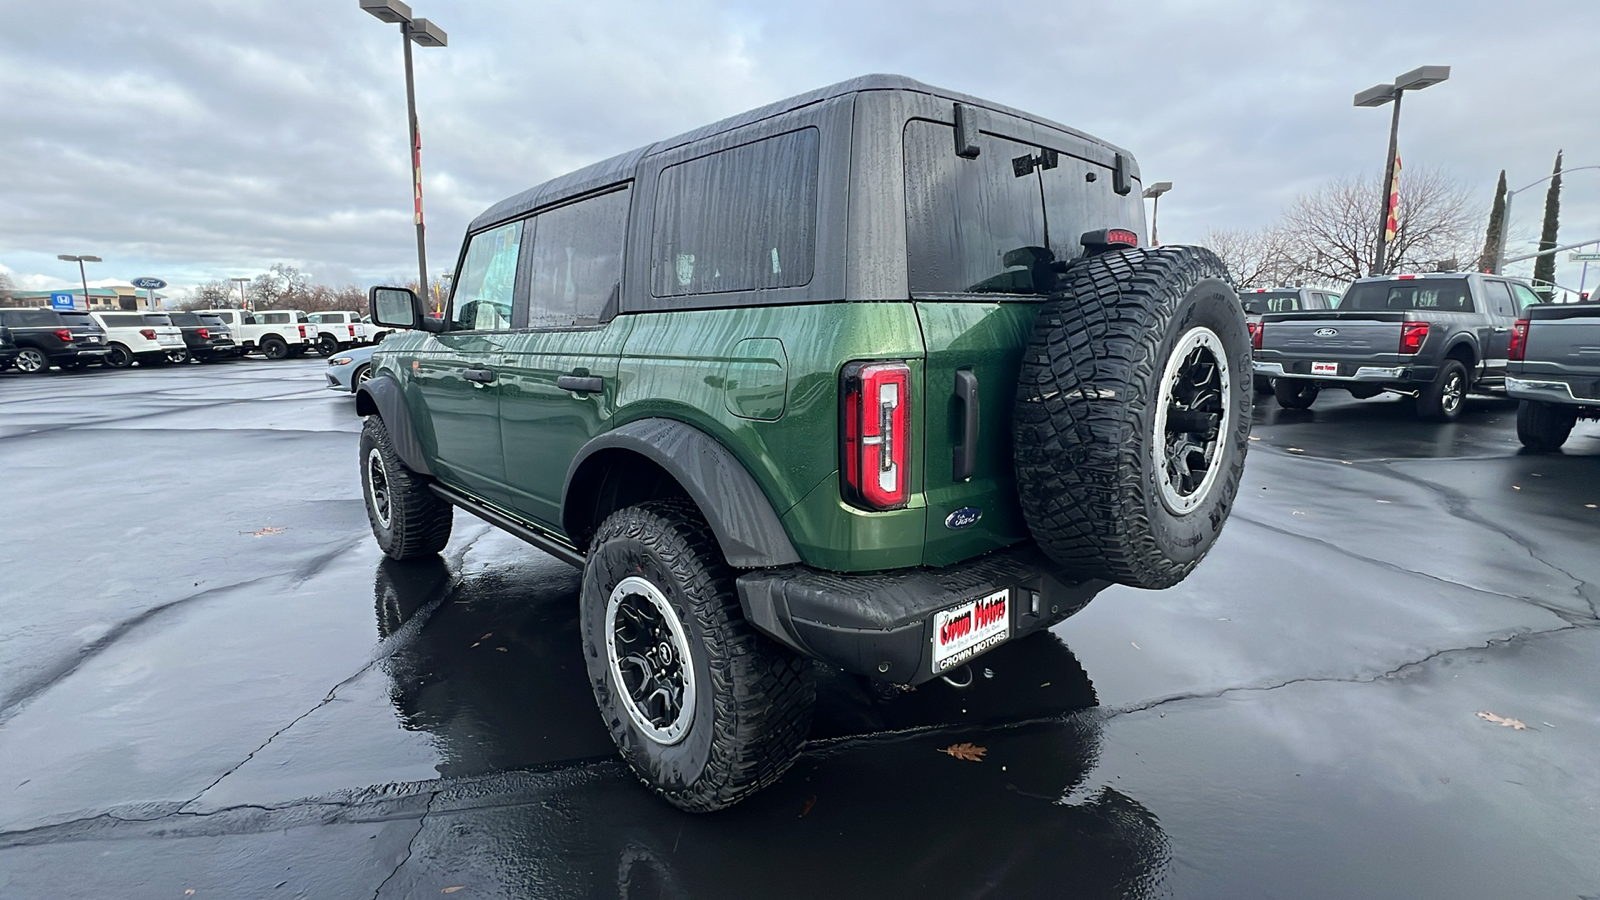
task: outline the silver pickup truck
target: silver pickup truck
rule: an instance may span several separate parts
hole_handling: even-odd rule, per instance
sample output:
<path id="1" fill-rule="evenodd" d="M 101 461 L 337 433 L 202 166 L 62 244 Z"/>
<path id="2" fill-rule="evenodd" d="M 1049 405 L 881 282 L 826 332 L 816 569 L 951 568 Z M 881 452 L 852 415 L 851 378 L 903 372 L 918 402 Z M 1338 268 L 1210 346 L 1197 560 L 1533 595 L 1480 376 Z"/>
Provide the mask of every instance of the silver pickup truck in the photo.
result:
<path id="1" fill-rule="evenodd" d="M 1255 375 L 1272 378 L 1278 404 L 1291 409 L 1308 409 L 1322 389 L 1343 388 L 1359 399 L 1389 391 L 1416 398 L 1419 415 L 1444 422 L 1458 417 L 1467 393 L 1502 391 L 1513 327 L 1521 310 L 1540 301 L 1524 282 L 1476 273 L 1442 273 L 1424 275 L 1397 275 L 1360 279 L 1352 283 L 1335 311 L 1267 313 L 1253 333 Z"/>
<path id="2" fill-rule="evenodd" d="M 1508 395 L 1520 401 L 1517 420 L 1518 437 L 1525 446 L 1536 451 L 1555 451 L 1566 441 L 1578 419 L 1600 419 L 1600 303 L 1568 305 L 1539 305 L 1528 308 L 1513 327 L 1505 385 Z"/>

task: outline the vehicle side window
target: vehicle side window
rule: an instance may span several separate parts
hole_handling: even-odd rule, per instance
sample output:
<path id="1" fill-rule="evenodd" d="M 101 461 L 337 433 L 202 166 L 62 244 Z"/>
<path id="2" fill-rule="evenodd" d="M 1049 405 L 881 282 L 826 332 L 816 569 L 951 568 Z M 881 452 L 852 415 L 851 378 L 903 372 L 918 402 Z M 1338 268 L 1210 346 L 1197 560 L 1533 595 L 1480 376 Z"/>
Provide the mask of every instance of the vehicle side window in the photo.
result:
<path id="1" fill-rule="evenodd" d="M 147 324 L 143 316 L 136 314 L 102 314 L 101 321 L 105 328 L 125 328 L 129 327 L 138 328 L 143 327 Z"/>
<path id="2" fill-rule="evenodd" d="M 985 133 L 979 135 L 980 154 L 974 159 L 961 158 L 954 153 L 954 127 L 922 119 L 908 122 L 904 131 L 908 272 L 911 293 L 983 293 L 1034 294 L 1048 288 L 1033 271 L 1050 263 L 1040 183 L 1037 177 L 1016 177 L 1011 159 L 1039 153 L 1037 149 Z"/>
<path id="3" fill-rule="evenodd" d="M 1492 280 L 1485 280 L 1487 297 L 1490 308 L 1498 315 L 1510 318 L 1515 316 L 1515 307 L 1509 284 L 1505 282 Z"/>
<path id="4" fill-rule="evenodd" d="M 1516 298 L 1516 303 L 1518 310 L 1525 310 L 1530 306 L 1544 302 L 1538 295 L 1529 288 L 1520 284 L 1511 285 Z"/>
<path id="5" fill-rule="evenodd" d="M 1326 296 L 1329 309 L 1338 309 L 1341 301 L 1341 295 L 1332 293 L 1328 293 Z"/>
<path id="6" fill-rule="evenodd" d="M 451 330 L 504 330 L 510 326 L 514 290 L 524 222 L 519 220 L 480 232 L 471 238 L 459 275 L 453 282 Z"/>
<path id="7" fill-rule="evenodd" d="M 296 323 L 308 323 L 309 321 L 307 314 L 303 313 L 297 313 L 296 316 Z"/>
<path id="8" fill-rule="evenodd" d="M 55 314 L 48 310 L 18 310 L 7 314 L 8 318 L 6 324 L 16 327 L 47 327 L 56 325 L 60 323 Z"/>
<path id="9" fill-rule="evenodd" d="M 652 240 L 652 295 L 664 297 L 801 286 L 811 282 L 816 253 L 819 135 L 817 128 L 806 128 L 666 167 L 660 175 Z"/>
<path id="10" fill-rule="evenodd" d="M 615 298 L 620 288 L 623 250 L 631 190 L 622 189 L 539 214 L 534 221 L 531 285 L 528 300 L 528 328 L 554 328 L 598 325 L 609 302 L 615 311 Z"/>

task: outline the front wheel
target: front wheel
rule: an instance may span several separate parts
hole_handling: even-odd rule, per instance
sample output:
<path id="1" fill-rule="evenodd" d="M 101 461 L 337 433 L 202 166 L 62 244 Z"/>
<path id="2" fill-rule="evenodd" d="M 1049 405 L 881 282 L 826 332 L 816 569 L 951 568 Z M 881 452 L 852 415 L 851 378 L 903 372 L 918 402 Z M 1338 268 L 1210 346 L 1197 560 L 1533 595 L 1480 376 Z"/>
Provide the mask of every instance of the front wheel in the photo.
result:
<path id="1" fill-rule="evenodd" d="M 691 504 L 683 501 L 654 501 L 611 514 L 595 535 L 584 571 L 580 597 L 580 623 L 585 661 L 601 715 L 623 758 L 645 784 L 674 806 L 695 813 L 728 807 L 776 780 L 791 765 L 809 731 L 814 695 L 809 663 L 758 632 L 744 619 L 733 581 L 708 525 Z"/>
<path id="2" fill-rule="evenodd" d="M 1447 359 L 1441 367 L 1434 381 L 1424 387 L 1418 397 L 1418 413 L 1422 418 L 1438 421 L 1452 421 L 1459 417 L 1469 385 L 1466 366 L 1458 359 Z"/>
<path id="3" fill-rule="evenodd" d="M 1566 442 L 1577 420 L 1577 412 L 1573 407 L 1556 405 L 1540 401 L 1521 400 L 1517 416 L 1517 431 L 1519 439 L 1524 446 L 1537 452 L 1555 452 Z"/>
<path id="4" fill-rule="evenodd" d="M 432 491 L 424 480 L 407 468 L 394 450 L 382 420 L 376 416 L 367 416 L 364 422 L 359 445 L 363 495 L 370 524 L 379 547 L 390 558 L 404 560 L 437 553 L 447 544 L 452 526 L 453 508 Z"/>
<path id="5" fill-rule="evenodd" d="M 352 378 L 352 392 L 359 390 L 360 386 L 371 380 L 372 376 L 371 368 L 370 364 L 363 364 L 357 368 Z"/>
<path id="6" fill-rule="evenodd" d="M 1319 389 L 1314 382 L 1299 379 L 1275 378 L 1274 395 L 1280 406 L 1287 409 L 1302 410 L 1307 409 L 1312 405 L 1319 393 Z"/>
<path id="7" fill-rule="evenodd" d="M 1019 501 L 1030 532 L 1050 558 L 1075 575 L 1152 589 L 1167 588 L 1185 578 L 1212 547 L 1228 517 L 1243 471 L 1253 403 L 1251 347 L 1245 318 L 1224 264 L 1210 251 L 1200 247 L 1171 246 L 1109 253 L 1077 262 L 1065 274 L 1061 291 L 1044 303 L 1023 359 L 1015 406 L 1013 439 Z"/>
<path id="8" fill-rule="evenodd" d="M 179 350 L 168 351 L 166 355 L 167 361 L 173 364 L 185 364 L 191 361 L 191 357 L 187 349 Z"/>

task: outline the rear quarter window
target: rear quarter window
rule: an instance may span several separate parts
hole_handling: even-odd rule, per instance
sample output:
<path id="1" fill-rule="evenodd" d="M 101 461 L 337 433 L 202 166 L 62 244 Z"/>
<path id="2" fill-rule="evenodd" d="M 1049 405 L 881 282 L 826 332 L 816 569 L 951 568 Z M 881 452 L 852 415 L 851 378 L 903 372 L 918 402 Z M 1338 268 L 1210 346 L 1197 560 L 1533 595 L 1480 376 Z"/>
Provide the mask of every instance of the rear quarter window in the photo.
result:
<path id="1" fill-rule="evenodd" d="M 4 318 L 0 319 L 4 324 L 14 327 L 47 327 L 63 324 L 63 320 L 57 318 L 57 314 L 48 310 L 8 310 L 3 313 Z"/>
<path id="2" fill-rule="evenodd" d="M 652 294 L 661 297 L 804 286 L 811 281 L 815 264 L 819 159 L 819 130 L 805 128 L 669 166 L 660 173 L 652 237 Z"/>
<path id="3" fill-rule="evenodd" d="M 147 325 L 144 316 L 134 313 L 120 314 L 109 313 L 101 315 L 100 322 L 107 328 L 141 328 Z"/>
<path id="4" fill-rule="evenodd" d="M 1475 308 L 1471 297 L 1467 280 L 1462 278 L 1437 279 L 1414 279 L 1359 283 L 1352 285 L 1341 301 L 1339 308 L 1360 311 L 1407 311 L 1472 312 Z"/>

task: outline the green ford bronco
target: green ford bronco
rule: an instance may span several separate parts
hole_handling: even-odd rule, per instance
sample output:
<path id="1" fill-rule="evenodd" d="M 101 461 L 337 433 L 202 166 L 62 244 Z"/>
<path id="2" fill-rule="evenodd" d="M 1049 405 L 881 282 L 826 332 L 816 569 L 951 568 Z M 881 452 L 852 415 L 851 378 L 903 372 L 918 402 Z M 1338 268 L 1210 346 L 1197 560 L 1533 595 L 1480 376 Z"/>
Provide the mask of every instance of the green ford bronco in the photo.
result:
<path id="1" fill-rule="evenodd" d="M 445 315 L 434 319 L 408 289 L 373 288 L 373 320 L 398 329 L 373 356 L 373 377 L 359 389 L 361 477 L 372 527 L 382 551 L 399 560 L 442 550 L 457 506 L 582 569 L 580 616 L 584 656 L 603 719 L 632 770 L 667 801 L 693 812 L 724 808 L 777 779 L 809 733 L 813 661 L 898 685 L 971 677 L 961 668 L 998 644 L 1044 630 L 1082 608 L 1109 583 L 1161 589 L 1183 580 L 1215 542 L 1233 504 L 1245 458 L 1252 403 L 1250 337 L 1224 265 L 1200 247 L 1146 247 L 1139 169 L 1130 153 L 1045 119 L 899 77 L 871 75 L 774 104 L 564 175 L 492 206 L 469 226 Z"/>

